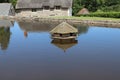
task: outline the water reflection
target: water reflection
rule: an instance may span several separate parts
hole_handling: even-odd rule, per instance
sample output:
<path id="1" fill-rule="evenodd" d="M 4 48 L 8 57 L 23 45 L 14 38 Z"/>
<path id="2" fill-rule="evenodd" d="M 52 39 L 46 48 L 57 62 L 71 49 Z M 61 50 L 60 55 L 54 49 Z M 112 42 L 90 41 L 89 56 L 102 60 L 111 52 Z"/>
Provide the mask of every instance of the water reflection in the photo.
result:
<path id="1" fill-rule="evenodd" d="M 10 29 L 11 26 L 13 26 L 13 22 L 12 22 L 5 20 L 0 20 L 0 46 L 2 50 L 6 50 L 8 47 L 11 34 Z"/>
<path id="2" fill-rule="evenodd" d="M 66 50 L 74 46 L 78 43 L 78 40 L 72 39 L 54 39 L 50 42 L 53 44 L 57 47 L 61 49 L 65 52 L 68 51 Z"/>
<path id="3" fill-rule="evenodd" d="M 18 22 L 19 26 L 23 31 L 25 37 L 28 37 L 29 35 L 29 33 L 35 33 L 44 32 L 48 32 L 55 27 L 58 23 L 50 23 L 36 22 Z"/>
<path id="4" fill-rule="evenodd" d="M 29 34 L 30 33 L 35 33 L 44 32 L 48 32 L 52 30 L 54 28 L 59 24 L 61 23 L 58 22 L 54 23 L 44 22 L 18 22 L 19 26 L 23 31 L 25 37 L 28 37 Z M 69 23 L 71 25 L 77 28 L 78 30 L 78 35 L 83 34 L 88 32 L 89 27 L 86 25 L 77 24 L 73 24 Z M 29 32 L 29 33 L 28 33 L 28 32 Z"/>
<path id="5" fill-rule="evenodd" d="M 82 34 L 86 34 L 87 33 L 89 29 L 88 25 L 74 25 L 78 30 L 78 35 L 80 36 Z"/>
<path id="6" fill-rule="evenodd" d="M 91 27 L 89 28 L 83 25 L 79 25 L 73 24 L 74 26 L 75 27 L 79 29 L 79 33 L 80 33 L 77 39 L 75 40 L 52 40 L 50 37 L 49 31 L 54 28 L 54 24 L 58 25 L 60 23 L 50 23 L 32 22 L 28 22 L 28 23 L 24 22 L 20 22 L 18 26 L 17 21 L 12 29 L 12 27 L 2 27 L 1 25 L 1 30 L 4 32 L 4 36 L 6 36 L 5 34 L 12 33 L 12 35 L 6 35 L 10 38 L 6 40 L 8 41 L 9 48 L 7 48 L 6 55 L 2 56 L 0 55 L 0 80 L 55 80 L 53 79 L 60 80 L 58 79 L 65 80 L 95 80 L 120 80 L 120 51 L 119 46 L 120 48 L 120 39 L 119 37 L 120 33 L 120 29 L 107 28 L 99 27 Z M 3 54 L 5 52 L 0 50 L 0 54 Z M 4 40 L 2 40 L 2 42 L 7 42 Z M 66 51 L 67 55 L 63 53 Z M 26 37 L 28 38 L 24 38 L 24 34 Z M 1 40 L 3 38 L 1 37 L 0 37 Z M 43 23 L 43 28 L 42 26 Z"/>
<path id="7" fill-rule="evenodd" d="M 19 26 L 23 32 L 24 33 L 24 37 L 26 37 L 26 39 L 29 35 L 29 33 L 34 33 L 47 32 L 48 33 L 58 25 L 61 24 L 59 22 L 55 23 L 41 22 L 18 22 Z M 78 43 L 78 40 L 74 39 L 70 39 L 64 40 L 55 39 L 51 41 L 51 44 L 53 44 L 61 49 L 65 52 L 70 48 L 74 46 Z M 88 32 L 89 27 L 85 25 L 73 24 L 69 23 L 69 24 L 78 29 L 78 35 L 81 36 L 79 35 L 84 34 Z"/>

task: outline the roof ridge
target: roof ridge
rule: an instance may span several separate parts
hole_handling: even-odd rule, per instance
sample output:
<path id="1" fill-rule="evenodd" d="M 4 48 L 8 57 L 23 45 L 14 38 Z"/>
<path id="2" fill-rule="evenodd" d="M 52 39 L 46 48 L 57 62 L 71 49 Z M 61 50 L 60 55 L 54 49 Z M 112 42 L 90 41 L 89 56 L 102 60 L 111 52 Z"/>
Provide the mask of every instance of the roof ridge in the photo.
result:
<path id="1" fill-rule="evenodd" d="M 46 4 L 47 6 L 50 6 L 50 8 L 54 8 L 54 6 L 61 6 L 62 8 L 68 8 L 72 6 L 72 3 L 71 2 L 72 2 L 72 0 L 36 0 L 34 1 L 34 0 L 19 0 L 17 1 L 16 9 L 24 9 L 24 8 L 42 8 L 43 6 L 40 5 L 38 6 L 38 5 L 35 5 L 35 4 L 38 4 L 38 3 L 43 5 Z M 33 5 L 34 4 L 34 5 Z"/>
<path id="2" fill-rule="evenodd" d="M 52 30 L 51 29 L 50 33 L 77 33 L 78 31 L 78 30 L 66 22 L 63 22 L 57 26 Z"/>

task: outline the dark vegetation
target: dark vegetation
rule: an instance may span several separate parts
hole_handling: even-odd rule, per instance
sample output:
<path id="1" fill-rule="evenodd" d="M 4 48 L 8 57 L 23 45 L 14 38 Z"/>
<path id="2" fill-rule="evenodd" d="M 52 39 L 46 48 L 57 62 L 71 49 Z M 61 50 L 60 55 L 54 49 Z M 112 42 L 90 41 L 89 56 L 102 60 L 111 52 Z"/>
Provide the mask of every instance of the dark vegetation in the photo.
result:
<path id="1" fill-rule="evenodd" d="M 0 3 L 12 3 L 14 7 L 15 7 L 17 0 L 0 0 Z"/>
<path id="2" fill-rule="evenodd" d="M 73 2 L 73 14 L 76 15 L 80 9 L 85 8 L 86 8 L 91 12 L 114 12 L 118 11 L 116 12 L 120 11 L 120 0 L 73 0 L 74 4 Z"/>
<path id="3" fill-rule="evenodd" d="M 120 18 L 120 0 L 72 0 L 74 1 L 73 6 L 73 15 L 75 15 L 76 16 L 79 11 L 83 8 L 87 8 L 90 12 L 90 14 L 83 15 L 79 15 L 77 16 L 82 16 L 97 17 L 103 17 L 116 18 Z"/>
<path id="4" fill-rule="evenodd" d="M 120 18 L 120 12 L 96 12 L 89 14 L 83 14 L 85 15 L 80 14 L 82 15 L 76 15 L 78 16 L 91 17 L 99 17 L 112 18 Z"/>

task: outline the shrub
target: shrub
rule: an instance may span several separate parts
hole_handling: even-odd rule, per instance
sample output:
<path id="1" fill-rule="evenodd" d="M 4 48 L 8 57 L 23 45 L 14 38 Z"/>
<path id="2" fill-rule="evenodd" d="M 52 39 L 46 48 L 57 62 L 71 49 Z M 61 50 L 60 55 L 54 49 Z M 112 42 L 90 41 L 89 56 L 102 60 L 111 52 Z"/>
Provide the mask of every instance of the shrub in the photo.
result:
<path id="1" fill-rule="evenodd" d="M 94 17 L 100 17 L 113 18 L 120 18 L 120 12 L 96 12 L 94 13 L 82 15 L 81 13 L 81 15 L 77 15 L 77 16 L 81 16 Z"/>
<path id="2" fill-rule="evenodd" d="M 112 11 L 120 11 L 120 5 L 118 3 L 118 5 L 106 6 L 101 8 L 101 10 L 105 12 Z"/>

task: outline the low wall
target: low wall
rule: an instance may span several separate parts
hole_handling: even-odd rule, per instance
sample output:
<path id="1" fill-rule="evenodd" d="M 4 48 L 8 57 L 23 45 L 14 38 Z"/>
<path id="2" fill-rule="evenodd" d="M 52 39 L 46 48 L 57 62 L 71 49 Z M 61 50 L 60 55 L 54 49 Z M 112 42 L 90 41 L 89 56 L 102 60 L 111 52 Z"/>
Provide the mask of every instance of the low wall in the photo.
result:
<path id="1" fill-rule="evenodd" d="M 73 19 L 63 19 L 53 18 L 55 17 L 51 18 L 53 17 L 48 18 L 50 17 L 47 18 L 43 17 L 45 18 L 39 17 L 25 17 L 11 16 L 0 16 L 0 19 L 14 21 L 24 21 L 28 22 L 33 21 L 48 22 L 61 22 L 65 21 L 69 23 L 78 24 L 83 24 L 91 26 L 99 26 L 112 27 L 117 27 L 115 28 L 119 27 L 120 29 L 120 21 L 105 20 L 87 20 Z"/>

